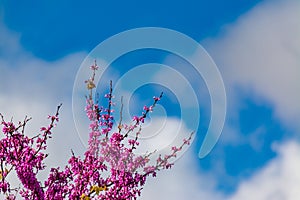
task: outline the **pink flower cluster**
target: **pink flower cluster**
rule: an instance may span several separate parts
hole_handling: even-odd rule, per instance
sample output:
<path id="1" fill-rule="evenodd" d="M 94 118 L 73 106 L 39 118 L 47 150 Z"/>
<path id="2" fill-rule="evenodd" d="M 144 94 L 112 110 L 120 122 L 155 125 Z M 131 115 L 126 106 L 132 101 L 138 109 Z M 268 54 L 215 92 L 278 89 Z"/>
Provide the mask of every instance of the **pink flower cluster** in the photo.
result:
<path id="1" fill-rule="evenodd" d="M 40 135 L 30 138 L 24 134 L 24 129 L 26 124 L 30 119 L 25 118 L 25 120 L 16 125 L 14 123 L 5 121 L 1 114 L 4 138 L 0 140 L 0 192 L 6 196 L 6 199 L 16 199 L 16 194 L 20 195 L 25 199 L 36 200 L 53 199 L 57 200 L 64 199 L 88 200 L 92 199 L 111 200 L 126 200 L 135 199 L 139 196 L 148 176 L 156 177 L 156 172 L 163 169 L 168 169 L 174 164 L 169 162 L 171 158 L 176 157 L 177 152 L 190 143 L 191 136 L 183 141 L 182 146 L 170 148 L 170 154 L 157 157 L 155 165 L 149 164 L 151 153 L 144 155 L 137 155 L 133 152 L 139 145 L 138 139 L 142 129 L 142 125 L 149 112 L 153 111 L 155 106 L 162 96 L 154 97 L 154 102 L 150 107 L 144 106 L 142 116 L 134 116 L 131 124 L 125 124 L 120 120 L 117 127 L 117 131 L 113 132 L 114 121 L 112 105 L 113 107 L 112 83 L 110 83 L 110 88 L 109 93 L 105 95 L 108 102 L 107 108 L 102 107 L 93 101 L 93 91 L 95 87 L 94 81 L 95 73 L 98 68 L 96 63 L 90 68 L 93 72 L 92 76 L 87 82 L 87 88 L 90 92 L 86 102 L 86 113 L 90 123 L 89 146 L 82 159 L 73 153 L 64 169 L 56 168 L 51 168 L 47 181 L 42 182 L 38 180 L 37 175 L 40 171 L 45 169 L 44 159 L 49 155 L 44 152 L 47 147 L 47 140 L 52 136 L 52 129 L 58 120 L 60 105 L 55 115 L 49 117 L 50 123 L 48 127 L 42 127 Z M 14 169 L 22 186 L 17 188 L 12 188 L 7 178 Z M 129 137 L 130 134 L 136 136 L 132 138 Z"/>
<path id="2" fill-rule="evenodd" d="M 7 199 L 14 199 L 14 197 L 11 193 L 12 190 L 9 183 L 6 178 L 12 170 L 15 170 L 19 180 L 23 186 L 23 188 L 19 190 L 20 195 L 26 199 L 44 199 L 44 190 L 41 184 L 37 179 L 36 174 L 45 168 L 43 161 L 48 155 L 42 151 L 46 150 L 47 139 L 51 138 L 52 130 L 55 124 L 58 120 L 58 112 L 61 105 L 59 105 L 56 114 L 53 116 L 49 116 L 50 122 L 49 127 L 42 127 L 40 134 L 32 138 L 30 138 L 24 134 L 25 126 L 30 119 L 25 118 L 24 122 L 19 122 L 18 127 L 11 122 L 6 122 L 1 114 L 3 128 L 2 131 L 5 137 L 0 140 L 0 192 L 7 194 Z"/>

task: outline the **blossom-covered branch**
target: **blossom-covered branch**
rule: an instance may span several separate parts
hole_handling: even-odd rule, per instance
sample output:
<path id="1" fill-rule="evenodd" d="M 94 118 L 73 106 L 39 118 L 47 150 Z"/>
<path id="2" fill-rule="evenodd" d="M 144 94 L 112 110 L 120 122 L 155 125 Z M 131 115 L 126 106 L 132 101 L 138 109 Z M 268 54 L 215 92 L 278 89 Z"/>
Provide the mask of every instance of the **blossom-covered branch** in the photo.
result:
<path id="1" fill-rule="evenodd" d="M 92 199 L 111 200 L 126 200 L 135 199 L 139 196 L 148 176 L 156 176 L 156 172 L 163 169 L 168 169 L 174 164 L 169 161 L 176 156 L 178 152 L 182 150 L 185 145 L 189 145 L 192 137 L 185 139 L 179 147 L 172 147 L 169 154 L 164 156 L 160 155 L 156 158 L 156 164 L 150 164 L 150 159 L 151 153 L 140 155 L 135 154 L 135 150 L 140 145 L 139 138 L 142 133 L 142 125 L 149 112 L 152 112 L 164 94 L 162 93 L 157 97 L 153 97 L 153 101 L 152 105 L 143 107 L 143 113 L 139 116 L 133 116 L 131 124 L 127 124 L 122 121 L 122 116 L 123 102 L 121 103 L 120 120 L 116 129 L 114 129 L 113 90 L 112 82 L 110 82 L 109 91 L 104 97 L 108 103 L 107 107 L 100 106 L 94 93 L 96 87 L 95 80 L 95 76 L 98 69 L 96 61 L 91 67 L 92 73 L 91 77 L 85 82 L 89 93 L 86 99 L 86 104 L 85 111 L 90 122 L 89 127 L 90 132 L 89 135 L 88 148 L 84 154 L 83 158 L 72 153 L 67 165 L 63 169 L 52 167 L 47 180 L 43 182 L 37 179 L 37 175 L 41 170 L 45 170 L 44 159 L 49 155 L 44 152 L 47 148 L 47 140 L 52 137 L 52 130 L 58 121 L 60 104 L 55 115 L 49 116 L 50 124 L 40 129 L 41 133 L 34 137 L 30 138 L 24 133 L 24 127 L 30 119 L 26 118 L 23 122 L 19 122 L 17 127 L 12 121 L 5 121 L 1 114 L 2 131 L 5 137 L 0 140 L 0 193 L 5 194 L 7 199 L 15 199 L 16 195 L 12 192 L 17 192 L 25 199 L 42 200 L 47 199 L 77 199 L 88 200 Z M 15 170 L 22 187 L 18 188 L 12 188 L 7 178 L 12 170 Z M 129 137 L 130 133 L 135 133 L 134 139 Z"/>

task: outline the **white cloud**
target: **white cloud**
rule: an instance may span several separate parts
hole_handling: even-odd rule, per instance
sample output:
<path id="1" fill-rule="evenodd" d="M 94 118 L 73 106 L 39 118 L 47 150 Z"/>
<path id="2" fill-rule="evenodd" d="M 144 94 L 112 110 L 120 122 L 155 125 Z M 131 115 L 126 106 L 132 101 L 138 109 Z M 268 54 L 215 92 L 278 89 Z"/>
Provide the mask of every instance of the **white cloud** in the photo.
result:
<path id="1" fill-rule="evenodd" d="M 270 162 L 259 171 L 252 177 L 248 180 L 241 183 L 238 188 L 237 192 L 227 200 L 253 200 L 251 199 L 260 200 L 292 200 L 300 198 L 299 181 L 300 183 L 300 147 L 299 143 L 294 141 L 290 141 L 280 145 L 276 147 L 278 155 L 275 159 Z"/>
<path id="2" fill-rule="evenodd" d="M 71 97 L 74 79 L 78 68 L 86 53 L 77 53 L 73 54 L 54 62 L 48 62 L 35 57 L 31 54 L 23 49 L 19 43 L 17 34 L 10 31 L 0 22 L 0 37 L 1 35 L 0 50 L 0 112 L 4 115 L 6 120 L 13 118 L 14 122 L 22 121 L 26 115 L 33 118 L 28 123 L 26 129 L 26 133 L 31 136 L 38 134 L 41 126 L 45 126 L 50 122 L 47 119 L 48 114 L 54 114 L 58 105 L 63 103 L 60 113 L 60 121 L 53 132 L 53 139 L 48 142 L 48 151 L 50 155 L 46 160 L 46 165 L 52 167 L 65 165 L 71 153 L 72 148 L 76 153 L 81 154 L 84 150 L 74 127 L 71 105 Z M 45 173 L 40 176 L 45 178 Z"/>
<path id="3" fill-rule="evenodd" d="M 219 200 L 224 199 L 224 195 L 219 192 L 215 190 L 215 182 L 213 177 L 207 174 L 205 174 L 196 169 L 197 164 L 197 160 L 195 158 L 195 154 L 189 149 L 184 156 L 176 162 L 174 166 L 171 170 L 165 171 L 158 173 L 158 177 L 154 178 L 148 178 L 147 182 L 144 189 L 142 193 L 141 200 L 149 200 L 156 199 L 161 200 L 165 199 L 184 200 L 188 199 L 197 200 L 205 199 L 214 200 Z"/>
<path id="4" fill-rule="evenodd" d="M 286 125 L 299 131 L 300 127 L 297 120 L 300 116 L 300 62 L 299 58 L 300 54 L 300 26 L 299 22 L 300 14 L 300 2 L 295 0 L 277 0 L 275 1 L 266 1 L 258 5 L 246 14 L 242 16 L 234 23 L 224 28 L 223 32 L 218 39 L 213 39 L 204 41 L 205 45 L 222 72 L 223 78 L 225 79 L 227 92 L 229 94 L 236 92 L 235 88 L 238 87 L 251 91 L 256 98 L 263 98 L 269 101 L 275 106 L 276 114 Z"/>
<path id="5" fill-rule="evenodd" d="M 289 141 L 282 144 L 278 144 L 274 145 L 274 149 L 279 155 L 276 157 L 259 170 L 250 178 L 240 183 L 236 191 L 228 197 L 215 189 L 216 182 L 212 174 L 204 173 L 194 168 L 197 164 L 191 156 L 191 151 L 187 152 L 184 157 L 177 161 L 173 169 L 167 172 L 159 173 L 157 178 L 149 178 L 142 195 L 142 200 L 159 199 L 174 199 L 178 200 L 189 199 L 206 199 L 217 200 L 221 199 L 234 200 L 253 200 L 292 200 L 300 198 L 299 181 L 300 183 L 300 143 L 293 141 Z"/>
<path id="6" fill-rule="evenodd" d="M 286 1 L 280 0 L 274 1 L 266 1 L 258 5 L 247 13 L 239 18 L 236 22 L 224 28 L 223 32 L 218 39 L 211 39 L 204 41 L 206 47 L 217 64 L 220 69 L 225 81 L 228 96 L 229 112 L 229 117 L 238 118 L 240 97 L 238 93 L 243 89 L 251 92 L 254 98 L 259 102 L 267 100 L 274 106 L 277 117 L 288 127 L 292 129 L 296 132 L 300 131 L 299 123 L 300 113 L 300 62 L 299 58 L 300 52 L 300 25 L 298 20 L 300 16 L 300 2 L 291 0 Z M 300 147 L 299 143 L 291 141 L 277 146 L 278 156 L 256 172 L 253 176 L 239 184 L 237 191 L 225 199 L 232 200 L 241 199 L 245 200 L 249 199 L 266 200 L 284 199 L 287 200 L 300 198 L 299 186 L 300 178 L 300 158 L 299 160 Z M 236 133 L 228 123 L 226 126 L 229 130 L 225 130 L 223 134 L 225 141 L 232 140 L 231 144 L 245 142 L 240 133 Z M 256 141 L 255 134 L 266 131 L 258 127 L 254 134 L 249 137 L 251 145 L 255 147 L 260 144 L 260 141 Z M 229 131 L 235 132 L 228 137 L 225 133 Z"/>

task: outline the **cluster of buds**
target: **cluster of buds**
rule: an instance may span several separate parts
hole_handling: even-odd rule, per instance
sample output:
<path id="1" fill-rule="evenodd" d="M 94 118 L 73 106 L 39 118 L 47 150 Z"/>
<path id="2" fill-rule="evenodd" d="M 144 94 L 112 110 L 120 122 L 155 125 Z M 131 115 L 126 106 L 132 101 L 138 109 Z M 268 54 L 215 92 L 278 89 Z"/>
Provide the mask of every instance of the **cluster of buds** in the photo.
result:
<path id="1" fill-rule="evenodd" d="M 44 159 L 49 155 L 44 152 L 47 148 L 47 140 L 51 137 L 53 129 L 58 121 L 59 110 L 62 105 L 58 106 L 56 114 L 48 117 L 50 121 L 49 125 L 40 129 L 41 133 L 36 136 L 31 138 L 25 135 L 24 130 L 26 124 L 30 119 L 25 118 L 25 120 L 16 125 L 12 122 L 6 122 L 1 114 L 2 131 L 5 137 L 0 140 L 0 192 L 6 196 L 6 199 L 16 199 L 15 193 L 22 196 L 25 199 L 39 200 L 62 199 L 86 200 L 95 199 L 108 200 L 135 199 L 139 196 L 148 176 L 156 176 L 157 171 L 164 169 L 169 169 L 174 164 L 170 162 L 185 145 L 189 145 L 191 140 L 191 136 L 183 141 L 181 146 L 177 147 L 171 147 L 169 155 L 159 156 L 156 160 L 156 164 L 150 164 L 149 157 L 153 154 L 139 155 L 135 154 L 135 150 L 139 145 L 139 136 L 141 133 L 143 123 L 149 112 L 153 111 L 157 103 L 162 98 L 163 92 L 157 97 L 153 97 L 154 100 L 152 105 L 143 107 L 143 113 L 139 116 L 133 116 L 131 124 L 124 124 L 121 118 L 117 126 L 118 131 L 114 132 L 114 110 L 112 82 L 110 82 L 109 92 L 104 96 L 107 100 L 108 104 L 106 108 L 99 105 L 94 100 L 93 92 L 96 86 L 94 82 L 96 71 L 98 67 L 96 63 L 91 67 L 92 75 L 86 82 L 89 94 L 86 100 L 86 113 L 90 122 L 89 126 L 90 130 L 89 136 L 88 147 L 83 158 L 76 156 L 73 152 L 64 169 L 56 168 L 51 168 L 49 175 L 46 181 L 42 182 L 38 180 L 37 175 L 40 171 L 45 169 Z M 12 188 L 7 177 L 13 169 L 15 171 L 22 187 L 16 188 Z M 135 134 L 134 140 L 129 137 L 130 134 Z"/>

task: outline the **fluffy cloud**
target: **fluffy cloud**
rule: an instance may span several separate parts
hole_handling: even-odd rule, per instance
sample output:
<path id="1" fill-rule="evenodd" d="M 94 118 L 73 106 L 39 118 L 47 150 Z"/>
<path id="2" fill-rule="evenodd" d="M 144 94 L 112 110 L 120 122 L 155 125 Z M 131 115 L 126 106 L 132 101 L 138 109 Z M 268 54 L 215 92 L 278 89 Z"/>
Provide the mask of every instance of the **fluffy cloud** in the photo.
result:
<path id="1" fill-rule="evenodd" d="M 171 170 L 158 173 L 158 177 L 154 178 L 149 178 L 141 197 L 142 200 L 162 199 L 166 199 L 183 200 L 188 199 L 199 200 L 203 199 L 216 200 L 220 200 L 226 198 L 221 193 L 215 190 L 216 183 L 211 175 L 205 174 L 196 169 L 197 161 L 193 152 L 189 150 L 183 157 L 176 162 L 174 166 Z"/>
<path id="2" fill-rule="evenodd" d="M 85 151 L 76 132 L 72 116 L 71 97 L 74 79 L 79 66 L 86 53 L 77 53 L 73 54 L 54 62 L 49 62 L 36 58 L 20 46 L 17 34 L 7 29 L 4 25 L 0 23 L 0 34 L 1 38 L 0 47 L 0 112 L 4 115 L 6 120 L 13 118 L 14 122 L 22 121 L 26 115 L 33 118 L 28 123 L 26 130 L 27 134 L 32 136 L 38 133 L 40 127 L 48 124 L 47 115 L 55 113 L 57 105 L 63 102 L 63 106 L 60 112 L 60 121 L 53 133 L 53 139 L 48 142 L 48 150 L 50 155 L 46 161 L 46 166 L 64 166 L 71 153 L 70 150 L 72 149 L 79 154 Z M 40 176 L 44 177 L 45 173 Z"/>
<path id="3" fill-rule="evenodd" d="M 284 143 L 279 146 L 274 145 L 278 153 L 277 158 L 268 163 L 265 167 L 259 171 L 252 177 L 248 180 L 241 183 L 238 188 L 237 192 L 231 196 L 228 200 L 241 200 L 239 199 L 248 200 L 252 199 L 261 200 L 292 200 L 300 198 L 299 181 L 300 183 L 300 156 L 300 144 L 293 141 Z"/>
<path id="4" fill-rule="evenodd" d="M 250 91 L 257 98 L 264 99 L 272 103 L 276 110 L 277 117 L 283 121 L 286 125 L 299 131 L 300 127 L 297 119 L 300 119 L 300 62 L 299 58 L 300 52 L 300 26 L 299 22 L 300 12 L 300 2 L 295 0 L 277 0 L 275 1 L 267 1 L 257 5 L 256 7 L 241 17 L 234 23 L 225 27 L 224 30 L 218 39 L 212 39 L 204 41 L 205 45 L 222 72 L 223 78 L 225 79 L 228 95 L 236 92 L 235 88 L 244 89 Z"/>
<path id="5" fill-rule="evenodd" d="M 300 62 L 299 58 L 300 52 L 300 25 L 298 21 L 300 10 L 300 2 L 292 0 L 285 1 L 281 0 L 274 1 L 266 1 L 257 5 L 257 6 L 241 17 L 234 23 L 225 27 L 218 38 L 204 40 L 205 46 L 208 50 L 220 69 L 225 82 L 229 101 L 229 110 L 228 115 L 232 118 L 237 118 L 239 111 L 240 93 L 241 89 L 246 91 L 259 102 L 261 101 L 271 103 L 275 110 L 276 116 L 289 129 L 296 133 L 300 131 L 299 121 L 300 115 L 300 78 Z M 299 143 L 291 141 L 281 144 L 275 148 L 278 156 L 256 172 L 252 177 L 240 183 L 235 193 L 225 198 L 230 200 L 243 199 L 256 199 L 260 200 L 275 199 L 298 199 L 300 195 L 297 185 L 298 186 L 300 180 L 299 163 L 300 165 L 299 152 L 300 148 Z M 235 143 L 241 142 L 241 134 L 228 124 L 226 124 L 223 136 L 225 141 L 231 140 Z M 251 140 L 253 149 L 259 142 Z M 228 137 L 226 134 L 229 130 L 231 134 Z M 251 135 L 249 139 L 255 135 Z M 238 160 L 237 163 L 232 163 L 238 165 Z"/>
<path id="6" fill-rule="evenodd" d="M 215 183 L 210 175 L 201 173 L 191 166 L 196 164 L 193 160 L 189 151 L 183 158 L 179 160 L 171 171 L 157 174 L 160 177 L 153 179 L 149 179 L 142 196 L 142 200 L 159 199 L 174 199 L 178 200 L 185 199 L 208 199 L 217 200 L 221 199 L 234 200 L 246 200 L 250 199 L 263 200 L 292 200 L 300 198 L 299 184 L 300 180 L 300 174 L 299 170 L 300 166 L 300 160 L 299 156 L 300 152 L 300 144 L 294 141 L 290 141 L 279 145 L 274 145 L 274 150 L 277 151 L 278 155 L 275 159 L 271 160 L 268 164 L 258 171 L 250 178 L 240 183 L 237 189 L 233 194 L 225 196 L 225 195 L 215 189 Z"/>

